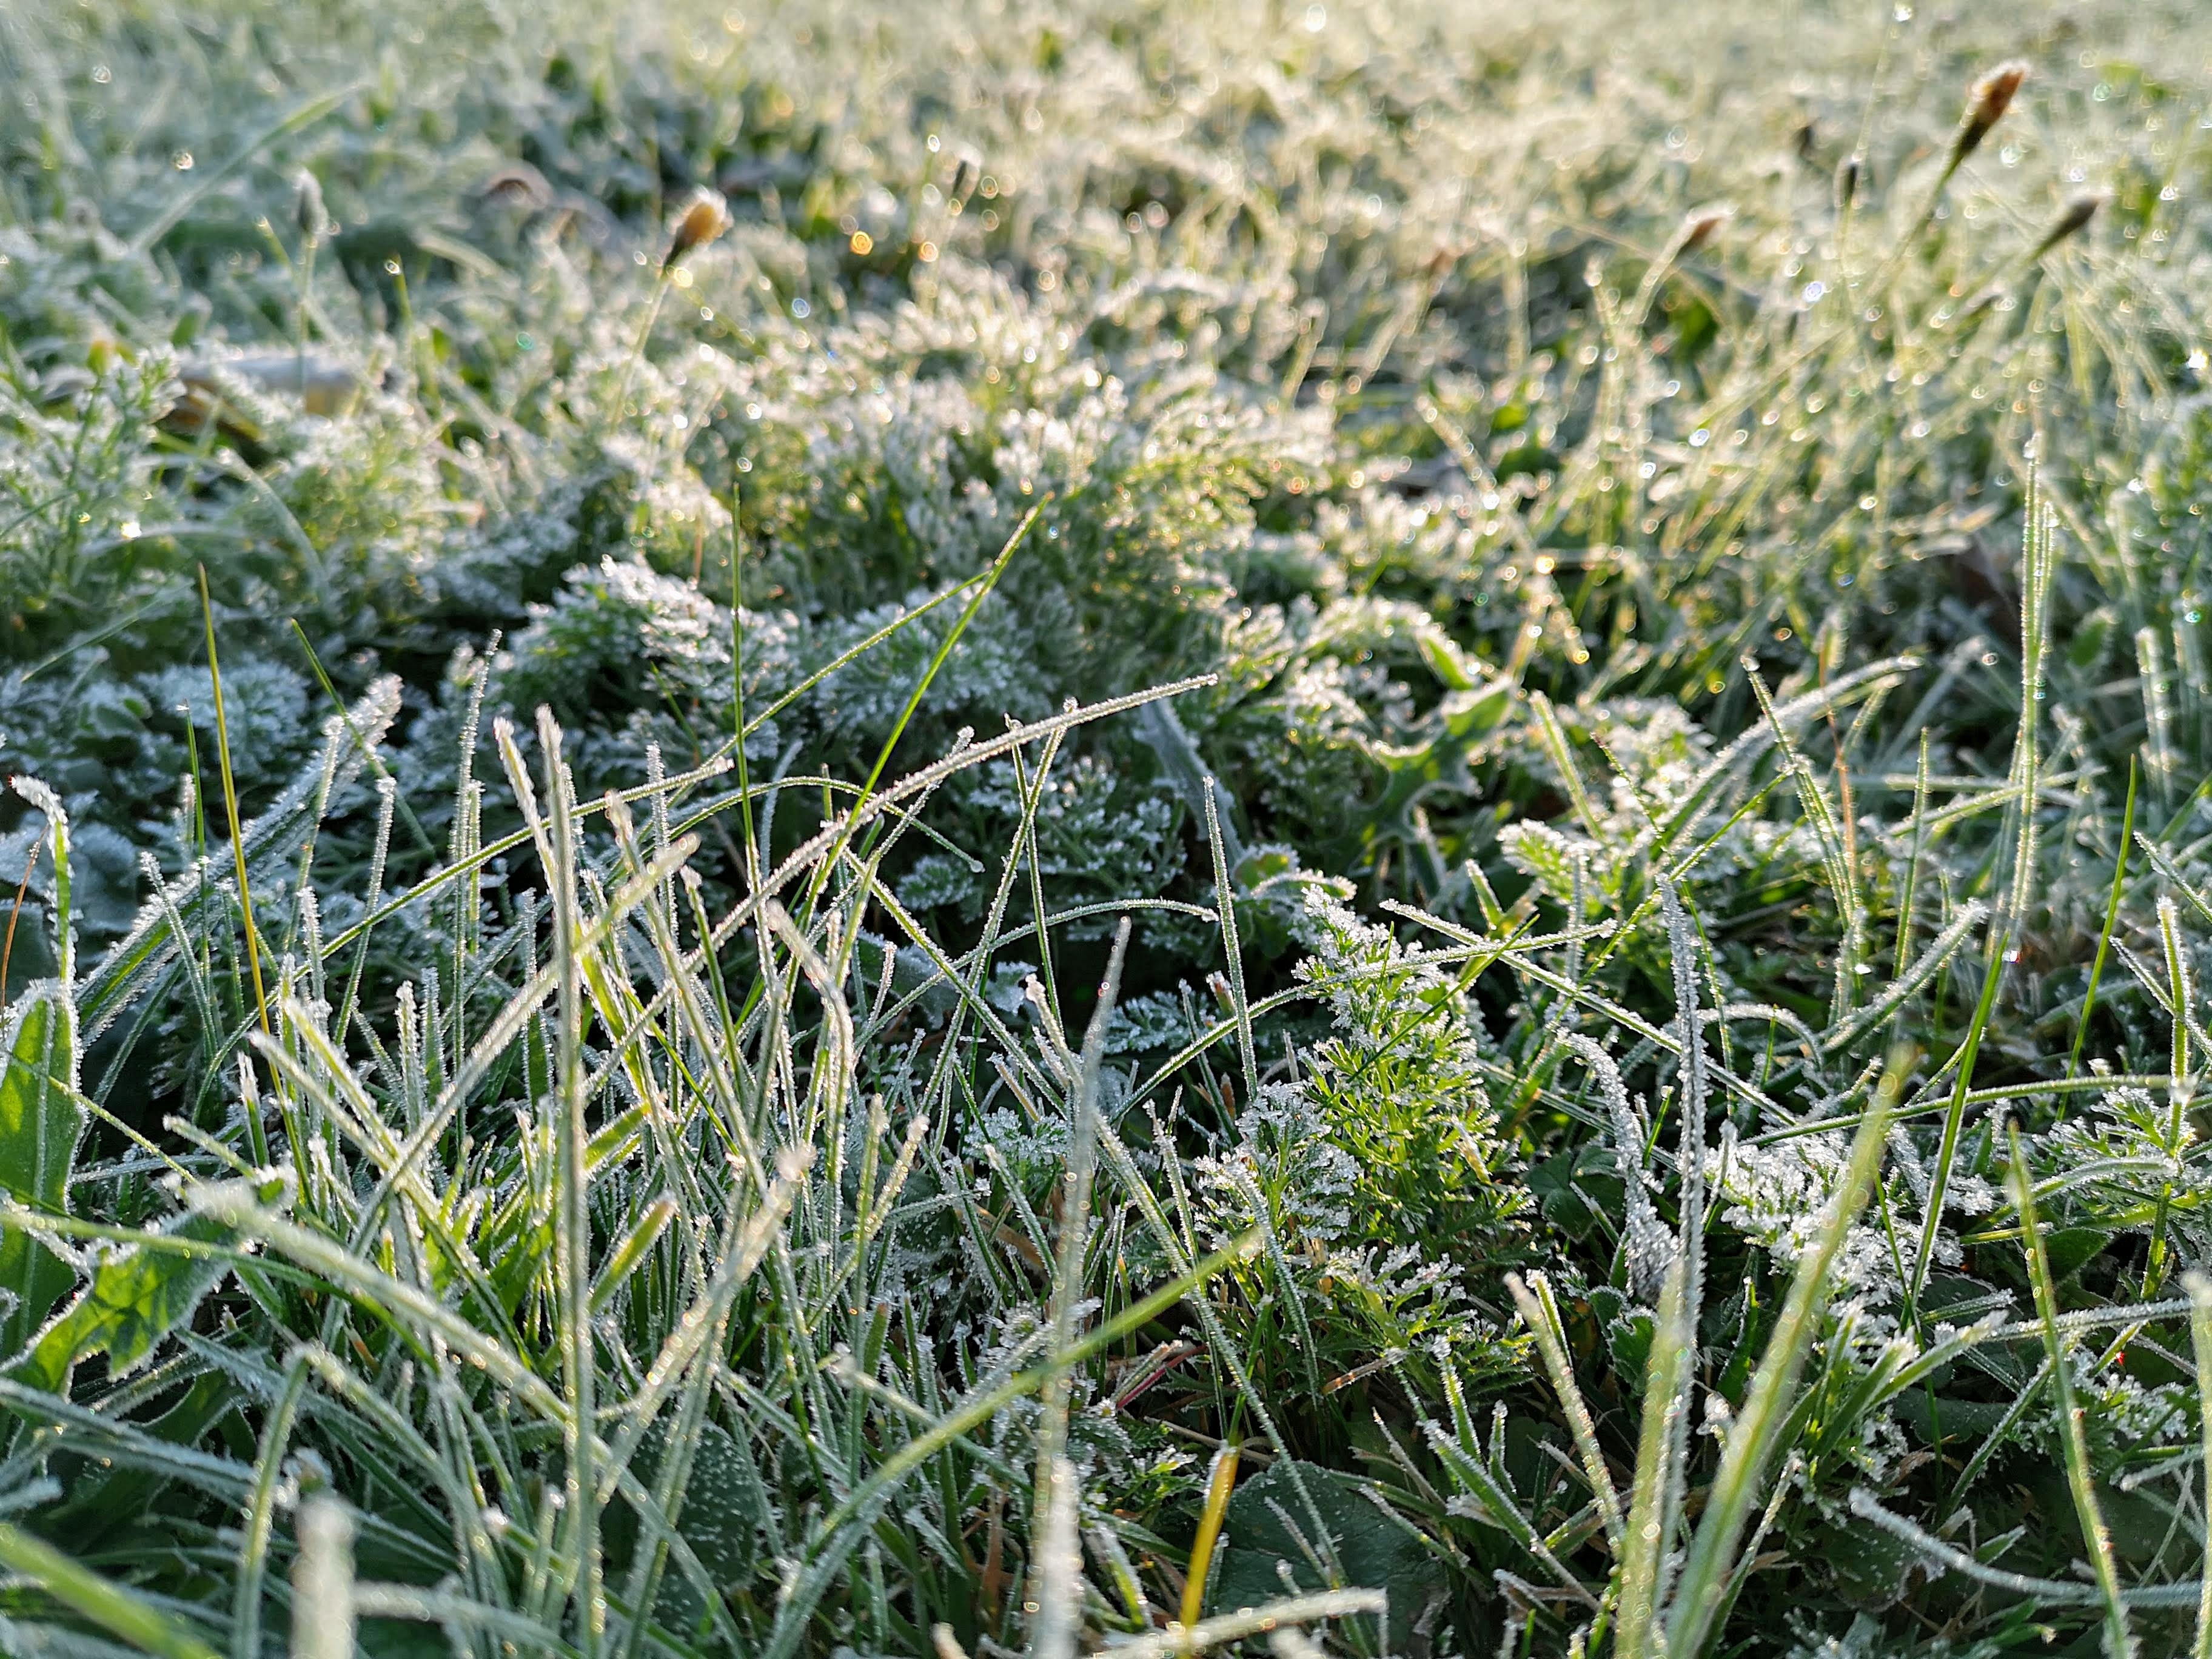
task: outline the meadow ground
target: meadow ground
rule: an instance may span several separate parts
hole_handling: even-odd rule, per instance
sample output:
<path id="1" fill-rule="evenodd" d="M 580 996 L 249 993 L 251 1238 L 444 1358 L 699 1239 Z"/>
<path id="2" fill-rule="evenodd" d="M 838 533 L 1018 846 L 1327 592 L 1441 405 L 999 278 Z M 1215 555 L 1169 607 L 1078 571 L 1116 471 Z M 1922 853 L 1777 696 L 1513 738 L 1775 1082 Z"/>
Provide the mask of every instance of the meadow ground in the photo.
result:
<path id="1" fill-rule="evenodd" d="M 0 0 L 0 1650 L 12 1655 L 1160 1656 L 1194 1652 L 1866 1658 L 2212 1652 L 2212 1168 L 2203 1139 L 2212 911 L 2211 13 L 2184 0 L 2019 4 L 984 4 Z"/>

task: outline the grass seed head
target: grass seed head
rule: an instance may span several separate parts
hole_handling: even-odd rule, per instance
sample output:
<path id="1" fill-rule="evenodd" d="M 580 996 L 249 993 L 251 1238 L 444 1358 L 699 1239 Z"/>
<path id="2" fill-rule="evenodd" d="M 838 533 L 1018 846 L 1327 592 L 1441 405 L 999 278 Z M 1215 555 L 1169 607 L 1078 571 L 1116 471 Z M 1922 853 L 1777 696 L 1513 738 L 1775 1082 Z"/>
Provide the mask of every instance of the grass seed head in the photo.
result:
<path id="1" fill-rule="evenodd" d="M 1679 249 L 1684 255 L 1700 250 L 1734 216 L 1735 209 L 1726 203 L 1714 203 L 1694 209 L 1686 215 L 1679 235 Z"/>
<path id="2" fill-rule="evenodd" d="M 2016 59 L 2005 61 L 1974 83 L 1971 90 L 1967 107 L 1954 142 L 1949 165 L 1954 168 L 1972 153 L 1990 131 L 2004 117 L 2029 70 L 2027 63 Z"/>
<path id="3" fill-rule="evenodd" d="M 2109 198 L 2109 191 L 2093 191 L 2078 194 L 2071 198 L 2038 245 L 2034 257 L 2039 258 L 2060 243 L 2079 233 L 2087 226 Z"/>
<path id="4" fill-rule="evenodd" d="M 297 225 L 305 241 L 311 245 L 319 242 L 326 233 L 329 223 L 329 216 L 319 182 L 312 171 L 301 167 L 295 179 L 295 214 Z"/>
<path id="5" fill-rule="evenodd" d="M 664 270 L 675 265 L 691 252 L 719 238 L 729 229 L 733 222 L 724 196 L 703 185 L 696 191 L 677 221 L 668 252 L 662 263 Z"/>

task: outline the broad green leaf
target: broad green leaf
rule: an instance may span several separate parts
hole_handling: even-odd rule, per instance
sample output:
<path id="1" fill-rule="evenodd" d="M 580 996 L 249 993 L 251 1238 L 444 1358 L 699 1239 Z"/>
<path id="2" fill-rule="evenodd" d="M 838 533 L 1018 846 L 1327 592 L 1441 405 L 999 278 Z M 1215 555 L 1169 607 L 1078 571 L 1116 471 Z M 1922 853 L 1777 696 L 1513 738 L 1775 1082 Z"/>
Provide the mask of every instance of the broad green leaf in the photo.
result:
<path id="1" fill-rule="evenodd" d="M 689 1474 L 682 1493 L 677 1530 L 720 1583 L 739 1583 L 752 1569 L 758 1553 L 758 1534 L 771 1524 L 769 1499 L 750 1452 L 720 1425 L 706 1420 L 696 1428 Z M 626 1498 L 617 1497 L 605 1511 L 605 1537 L 610 1560 L 626 1571 L 633 1562 L 641 1529 L 637 1511 Z M 696 1591 L 678 1574 L 669 1574 L 663 1583 L 656 1605 L 661 1615 L 687 1626 L 704 1608 Z M 647 1432 L 633 1468 L 649 1489 L 653 1487 L 672 1438 L 665 1419 Z"/>
<path id="2" fill-rule="evenodd" d="M 1390 1650 L 1403 1651 L 1415 1622 L 1441 1589 L 1443 1574 L 1437 1555 L 1415 1528 L 1379 1501 L 1354 1477 L 1309 1462 L 1297 1467 L 1305 1493 L 1299 1494 L 1284 1462 L 1279 1462 L 1239 1485 L 1228 1509 L 1225 1547 L 1208 1605 L 1212 1613 L 1264 1603 L 1285 1595 L 1334 1588 L 1380 1589 L 1389 1593 Z M 1326 1540 L 1309 1535 L 1316 1518 L 1328 1528 Z"/>
<path id="3" fill-rule="evenodd" d="M 69 1178 L 83 1119 L 76 1098 L 77 1051 L 75 1011 L 64 985 L 52 980 L 31 988 L 11 1012 L 5 1035 L 5 1079 L 0 1079 L 0 1186 L 18 1206 L 54 1213 L 66 1212 Z M 17 1227 L 0 1222 L 0 1287 L 9 1301 L 0 1318 L 0 1357 L 20 1352 L 57 1302 L 76 1282 L 76 1270 L 44 1244 Z"/>
<path id="4" fill-rule="evenodd" d="M 0 1188 L 20 1206 L 57 1215 L 67 1213 L 70 1178 L 85 1119 L 78 1098 L 79 1029 L 70 982 L 74 964 L 69 828 L 65 812 L 50 790 L 32 778 L 14 780 L 15 792 L 44 816 L 53 878 L 58 978 L 32 985 L 11 1005 L 0 1048 L 7 1070 L 0 1080 Z M 20 1352 L 56 1303 L 76 1282 L 76 1270 L 44 1244 L 19 1229 L 0 1224 L 0 1358 Z"/>
<path id="5" fill-rule="evenodd" d="M 226 1255 L 189 1255 L 173 1250 L 128 1248 L 101 1263 L 76 1301 L 40 1334 L 35 1346 L 15 1370 L 19 1381 L 56 1393 L 66 1388 L 71 1366 L 95 1352 L 106 1354 L 111 1375 L 124 1375 L 146 1358 L 166 1334 L 187 1321 L 201 1298 L 219 1283 L 231 1266 Z M 214 1245 L 229 1244 L 232 1229 L 210 1216 L 194 1214 L 182 1218 L 165 1231 L 173 1237 Z"/>

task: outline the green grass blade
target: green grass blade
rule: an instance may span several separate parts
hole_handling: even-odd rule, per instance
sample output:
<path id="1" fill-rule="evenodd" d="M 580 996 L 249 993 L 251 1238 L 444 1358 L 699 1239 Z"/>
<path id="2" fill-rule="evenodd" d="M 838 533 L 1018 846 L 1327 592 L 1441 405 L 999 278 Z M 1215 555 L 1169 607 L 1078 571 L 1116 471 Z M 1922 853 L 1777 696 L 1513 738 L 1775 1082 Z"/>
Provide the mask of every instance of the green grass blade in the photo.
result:
<path id="1" fill-rule="evenodd" d="M 0 1522 L 0 1563 L 33 1583 L 81 1617 L 143 1650 L 167 1659 L 220 1659 L 216 1650 L 131 1590 L 94 1573 L 42 1540 L 7 1522 Z"/>
<path id="2" fill-rule="evenodd" d="M 1685 1305 L 1686 1261 L 1678 1253 L 1662 1284 L 1642 1389 L 1641 1425 L 1623 1549 L 1615 1570 L 1613 1616 L 1618 1621 L 1613 1651 L 1619 1659 L 1659 1659 L 1664 1639 L 1660 1592 L 1661 1567 L 1668 1545 L 1665 1534 L 1669 1489 L 1677 1478 L 1673 1457 L 1676 1419 L 1686 1411 L 1686 1394 L 1693 1352 L 1693 1334 Z"/>
<path id="3" fill-rule="evenodd" d="M 1910 1056 L 1893 1053 L 1854 1140 L 1847 1171 L 1832 1194 L 1816 1242 L 1799 1258 L 1788 1293 L 1728 1440 L 1678 1582 L 1668 1621 L 1666 1650 L 1669 1656 L 1698 1655 L 1711 1637 L 1746 1521 L 1759 1499 L 1761 1484 L 1777 1451 L 1798 1380 L 1818 1336 L 1838 1257 L 1871 1191 L 1881 1159 L 1891 1114 L 1905 1080 Z"/>
<path id="4" fill-rule="evenodd" d="M 2194 1269 L 2183 1279 L 2191 1303 L 2191 1347 L 2200 1422 L 2200 1454 L 2205 1467 L 2205 1503 L 2212 1513 L 2212 1280 Z M 2195 1639 L 2192 1649 L 2193 1659 L 2212 1659 L 2212 1528 L 2208 1528 Z"/>
<path id="5" fill-rule="evenodd" d="M 2109 1533 L 2097 1495 L 2081 1407 L 2075 1395 L 2065 1334 L 2059 1327 L 2056 1288 L 2045 1237 L 2037 1216 L 2032 1180 L 2017 1128 L 2008 1125 L 2009 1177 L 2021 1220 L 2035 1299 L 2042 1326 L 2069 1491 L 2104 1606 L 2103 1644 L 2107 1659 L 2133 1659 L 2139 1649 L 2126 1614 Z"/>
<path id="6" fill-rule="evenodd" d="M 2133 834 L 2139 782 L 2139 769 L 2135 756 L 2130 756 L 2129 781 L 2112 885 L 2081 1012 L 2069 1054 L 2067 1076 L 2071 1077 L 2076 1073 L 2118 921 Z"/>

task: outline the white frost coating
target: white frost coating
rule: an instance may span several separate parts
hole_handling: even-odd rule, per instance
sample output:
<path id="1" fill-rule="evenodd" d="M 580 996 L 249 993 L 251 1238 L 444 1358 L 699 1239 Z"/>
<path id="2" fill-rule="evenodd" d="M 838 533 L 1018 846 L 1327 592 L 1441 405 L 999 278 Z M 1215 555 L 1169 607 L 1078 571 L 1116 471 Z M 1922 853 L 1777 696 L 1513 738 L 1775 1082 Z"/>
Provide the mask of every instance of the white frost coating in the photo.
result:
<path id="1" fill-rule="evenodd" d="M 74 979 L 76 927 L 70 902 L 69 821 L 58 795 L 42 781 L 30 775 L 19 775 L 9 780 L 15 793 L 46 819 L 47 855 L 52 862 L 54 883 L 58 975 L 64 987 Z"/>
<path id="2" fill-rule="evenodd" d="M 1649 1305 L 1655 1298 L 1674 1251 L 1674 1240 L 1658 1216 L 1650 1194 L 1656 1186 L 1644 1161 L 1644 1130 L 1640 1117 L 1630 1103 L 1621 1074 L 1609 1054 L 1594 1040 L 1581 1034 L 1564 1033 L 1561 1042 L 1590 1067 L 1607 1109 L 1616 1165 L 1623 1183 L 1625 1206 L 1623 1245 L 1632 1295 Z"/>
<path id="3" fill-rule="evenodd" d="M 304 832 L 303 811 L 327 801 L 352 781 L 397 718 L 401 704 L 401 681 L 397 675 L 380 678 L 343 715 L 335 714 L 323 723 L 325 754 L 303 769 L 270 808 L 243 827 L 242 836 L 249 865 L 289 834 Z M 79 996 L 87 1013 L 86 1042 L 96 1037 L 128 1003 L 125 989 L 163 965 L 178 947 L 170 924 L 172 906 L 180 913 L 215 873 L 204 860 L 169 890 L 166 902 L 160 895 L 143 906 L 131 928 L 88 975 Z M 217 860 L 217 866 L 227 871 L 228 860 Z"/>
<path id="4" fill-rule="evenodd" d="M 1036 1588 L 1037 1606 L 1031 1629 L 1030 1659 L 1073 1659 L 1084 1596 L 1077 1524 L 1080 1504 L 1080 1483 L 1073 1465 L 1064 1454 L 1051 1458 L 1044 1510 L 1039 1528 Z"/>

